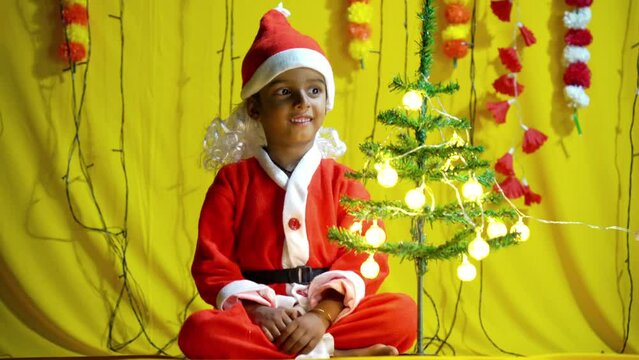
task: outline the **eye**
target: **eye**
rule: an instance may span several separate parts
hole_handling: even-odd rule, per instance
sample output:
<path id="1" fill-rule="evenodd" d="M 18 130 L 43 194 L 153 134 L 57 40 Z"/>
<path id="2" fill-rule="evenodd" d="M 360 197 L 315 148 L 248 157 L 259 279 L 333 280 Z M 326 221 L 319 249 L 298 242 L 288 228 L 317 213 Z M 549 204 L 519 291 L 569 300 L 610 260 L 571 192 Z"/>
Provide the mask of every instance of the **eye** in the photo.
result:
<path id="1" fill-rule="evenodd" d="M 310 89 L 310 93 L 313 95 L 320 95 L 323 91 L 323 89 L 319 87 L 313 87 Z"/>
<path id="2" fill-rule="evenodd" d="M 276 94 L 279 95 L 288 95 L 292 92 L 287 88 L 281 88 L 277 90 L 276 89 Z"/>

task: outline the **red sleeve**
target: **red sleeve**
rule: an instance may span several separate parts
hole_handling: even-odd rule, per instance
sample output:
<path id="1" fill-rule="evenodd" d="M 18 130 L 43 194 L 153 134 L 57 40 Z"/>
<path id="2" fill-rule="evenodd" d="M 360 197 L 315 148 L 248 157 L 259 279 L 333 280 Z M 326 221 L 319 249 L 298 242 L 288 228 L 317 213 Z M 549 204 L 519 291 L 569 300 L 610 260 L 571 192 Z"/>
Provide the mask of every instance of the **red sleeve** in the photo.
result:
<path id="1" fill-rule="evenodd" d="M 366 288 L 366 295 L 372 294 L 376 293 L 384 280 L 389 275 L 388 254 L 376 253 L 374 258 L 380 267 L 379 275 L 374 279 L 368 279 L 361 275 L 360 270 L 361 264 L 368 258 L 369 254 L 365 253 L 357 253 L 344 247 L 340 247 L 337 259 L 331 267 L 331 270 L 350 270 L 355 272 L 364 280 Z M 370 200 L 370 195 L 360 182 L 346 178 L 342 176 L 342 184 L 340 192 L 340 197 L 345 196 L 355 199 Z M 339 205 L 337 223 L 337 227 L 350 228 L 354 221 L 352 217 L 343 206 Z M 364 234 L 366 230 L 370 227 L 371 222 L 365 222 L 362 233 Z M 380 221 L 377 222 L 380 227 L 384 228 L 384 224 Z"/>
<path id="2" fill-rule="evenodd" d="M 229 169 L 225 166 L 218 173 L 206 196 L 200 215 L 198 240 L 192 267 L 192 274 L 201 297 L 208 303 L 215 306 L 218 293 L 229 282 L 242 279 L 241 271 L 233 258 L 233 250 L 235 242 L 234 220 L 235 204 L 235 197 L 232 185 L 233 181 Z"/>

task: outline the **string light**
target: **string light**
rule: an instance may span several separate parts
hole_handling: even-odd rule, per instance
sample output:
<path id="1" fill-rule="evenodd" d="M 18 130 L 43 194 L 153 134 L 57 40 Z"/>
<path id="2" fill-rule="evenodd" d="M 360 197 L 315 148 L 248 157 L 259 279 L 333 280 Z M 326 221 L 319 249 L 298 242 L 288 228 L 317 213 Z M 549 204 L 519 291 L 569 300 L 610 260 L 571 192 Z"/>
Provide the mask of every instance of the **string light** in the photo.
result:
<path id="1" fill-rule="evenodd" d="M 505 236 L 508 232 L 506 225 L 500 220 L 499 220 L 492 218 L 488 218 L 488 223 L 486 232 L 489 239 Z"/>
<path id="2" fill-rule="evenodd" d="M 462 194 L 467 200 L 472 201 L 478 201 L 483 194 L 483 189 L 481 185 L 473 175 L 462 187 Z"/>
<path id="3" fill-rule="evenodd" d="M 410 91 L 409 91 L 403 96 L 402 101 L 404 108 L 408 110 L 415 111 L 420 109 L 423 103 L 423 98 L 422 96 L 419 92 L 412 90 Z"/>
<path id="4" fill-rule="evenodd" d="M 455 131 L 448 142 L 449 146 L 453 146 L 460 147 L 464 146 L 466 143 L 463 138 L 459 136 L 457 132 Z"/>
<path id="5" fill-rule="evenodd" d="M 386 235 L 383 229 L 378 225 L 377 220 L 374 221 L 370 228 L 366 232 L 365 237 L 367 242 L 372 246 L 376 248 L 383 244 L 386 239 Z"/>
<path id="6" fill-rule="evenodd" d="M 398 180 L 398 175 L 395 169 L 390 165 L 389 161 L 385 161 L 384 164 L 376 164 L 374 168 L 378 171 L 377 178 L 378 183 L 383 187 L 388 188 L 395 186 Z"/>
<path id="7" fill-rule="evenodd" d="M 523 242 L 528 240 L 528 239 L 530 235 L 530 231 L 528 227 L 523 222 L 521 218 L 519 218 L 519 220 L 510 228 L 510 232 L 513 233 L 519 233 L 518 239 Z"/>
<path id="8" fill-rule="evenodd" d="M 426 197 L 424 193 L 425 185 L 423 184 L 417 188 L 411 190 L 406 193 L 404 200 L 408 207 L 414 210 L 418 210 L 422 208 L 426 202 Z"/>
<path id="9" fill-rule="evenodd" d="M 373 254 L 370 254 L 366 261 L 363 262 L 360 268 L 360 272 L 362 276 L 368 279 L 375 279 L 378 275 L 380 270 L 380 266 L 379 265 L 374 259 L 374 258 Z"/>
<path id="10" fill-rule="evenodd" d="M 459 265 L 457 269 L 457 274 L 459 279 L 466 282 L 474 280 L 476 276 L 477 272 L 475 266 L 470 263 L 468 259 L 467 255 L 463 254 L 462 264 Z"/>
<path id="11" fill-rule="evenodd" d="M 471 256 L 475 259 L 479 261 L 487 257 L 490 251 L 489 245 L 481 236 L 481 229 L 478 228 L 476 231 L 476 235 L 475 239 L 470 242 L 468 246 L 468 251 Z"/>

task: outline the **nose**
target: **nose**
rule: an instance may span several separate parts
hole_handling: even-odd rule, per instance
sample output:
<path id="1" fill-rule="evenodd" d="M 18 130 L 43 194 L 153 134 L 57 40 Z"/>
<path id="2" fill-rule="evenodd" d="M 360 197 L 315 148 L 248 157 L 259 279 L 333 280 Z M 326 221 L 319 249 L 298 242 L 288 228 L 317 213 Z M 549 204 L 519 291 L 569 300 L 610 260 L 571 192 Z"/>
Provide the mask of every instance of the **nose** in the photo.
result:
<path id="1" fill-rule="evenodd" d="M 294 106 L 297 108 L 302 108 L 302 109 L 306 108 L 310 106 L 309 98 L 307 96 L 304 92 L 305 91 L 296 91 L 294 94 Z"/>

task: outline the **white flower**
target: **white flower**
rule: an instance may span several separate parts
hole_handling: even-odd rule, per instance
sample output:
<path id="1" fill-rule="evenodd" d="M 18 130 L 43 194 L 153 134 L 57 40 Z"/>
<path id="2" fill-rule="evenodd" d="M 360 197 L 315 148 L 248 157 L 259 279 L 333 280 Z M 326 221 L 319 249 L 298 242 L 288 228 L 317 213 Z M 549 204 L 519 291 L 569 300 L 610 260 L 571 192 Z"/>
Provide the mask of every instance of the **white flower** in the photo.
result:
<path id="1" fill-rule="evenodd" d="M 573 29 L 583 29 L 587 26 L 591 19 L 592 14 L 590 8 L 591 7 L 583 7 L 572 11 L 565 11 L 563 20 L 566 28 Z"/>
<path id="2" fill-rule="evenodd" d="M 563 53 L 564 59 L 564 65 L 567 65 L 571 63 L 580 62 L 587 63 L 590 58 L 590 54 L 588 50 L 584 47 L 578 46 L 566 46 Z"/>
<path id="3" fill-rule="evenodd" d="M 576 108 L 580 108 L 588 106 L 590 100 L 588 96 L 585 92 L 583 87 L 577 86 L 569 85 L 564 87 L 564 92 L 565 96 L 569 99 L 569 106 Z"/>

